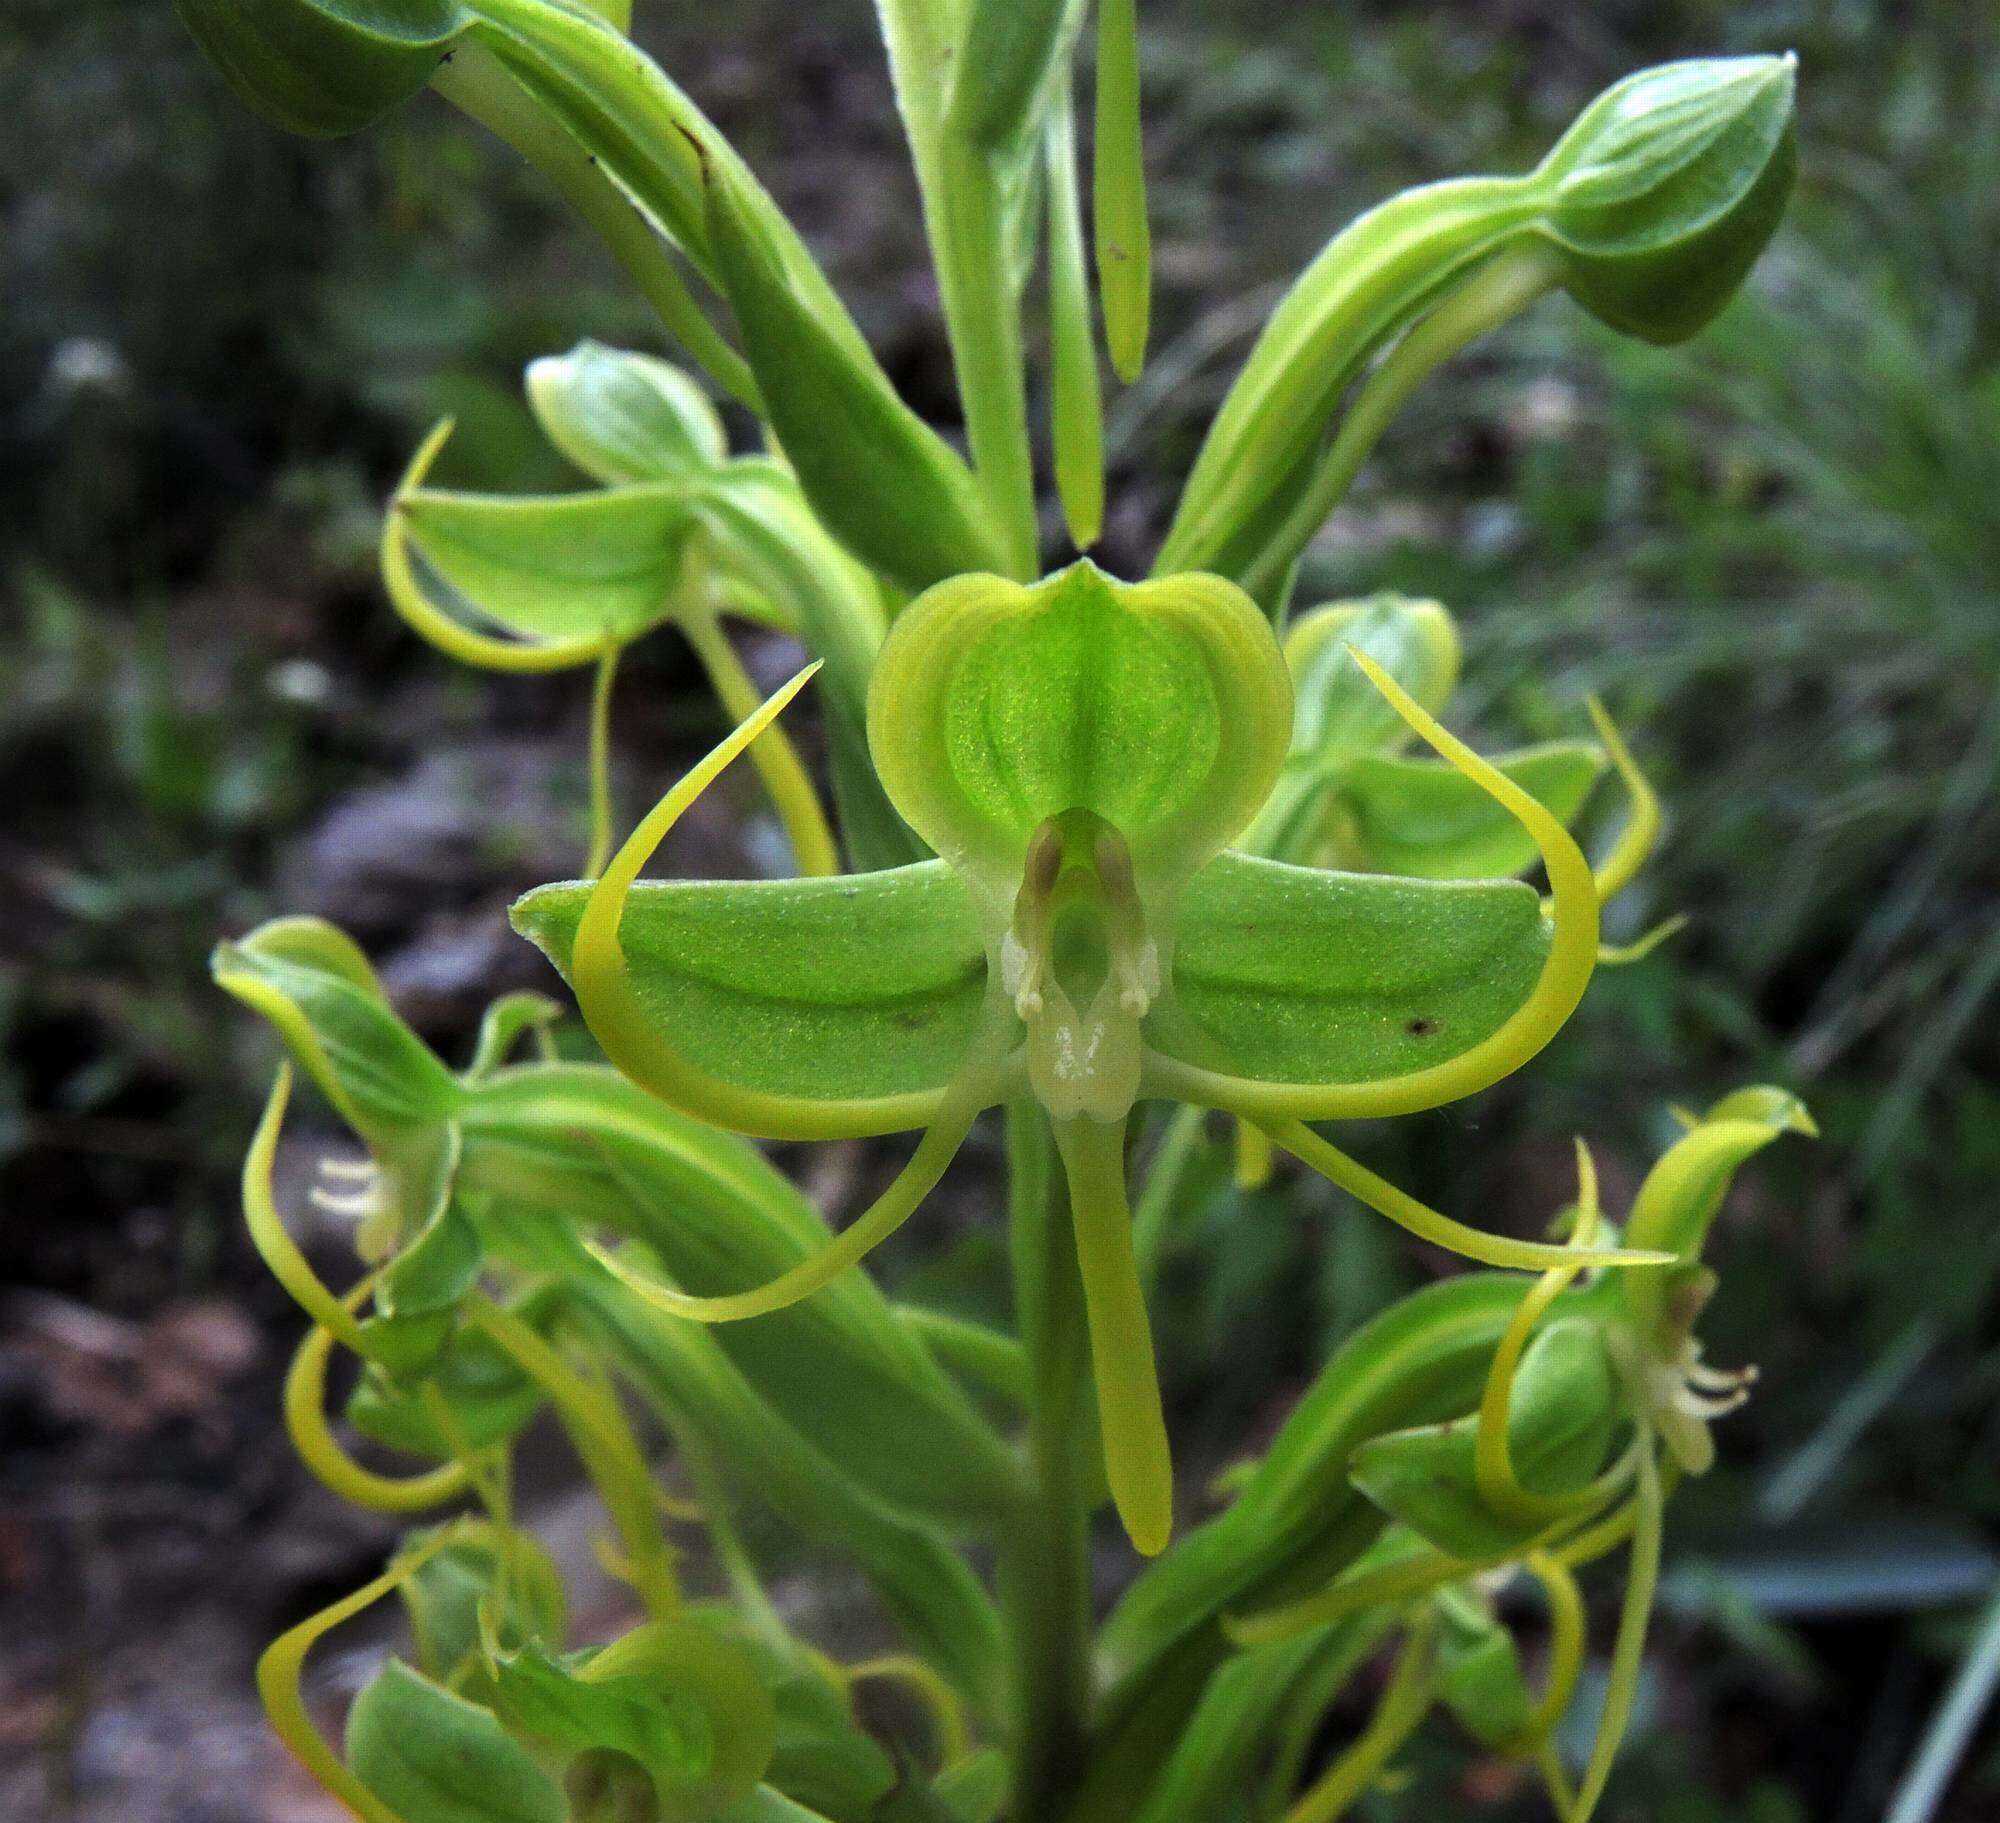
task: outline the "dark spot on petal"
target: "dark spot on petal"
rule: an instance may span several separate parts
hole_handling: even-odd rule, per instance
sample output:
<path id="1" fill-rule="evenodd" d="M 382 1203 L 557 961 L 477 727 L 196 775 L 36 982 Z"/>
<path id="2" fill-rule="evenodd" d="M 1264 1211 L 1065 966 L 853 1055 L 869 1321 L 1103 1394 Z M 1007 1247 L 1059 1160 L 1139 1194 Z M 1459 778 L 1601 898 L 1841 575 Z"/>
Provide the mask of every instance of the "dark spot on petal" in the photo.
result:
<path id="1" fill-rule="evenodd" d="M 1408 1023 L 1406 1029 L 1410 1036 L 1421 1038 L 1432 1035 L 1437 1030 L 1437 1021 L 1427 1016 L 1419 1016 L 1411 1019 Z"/>

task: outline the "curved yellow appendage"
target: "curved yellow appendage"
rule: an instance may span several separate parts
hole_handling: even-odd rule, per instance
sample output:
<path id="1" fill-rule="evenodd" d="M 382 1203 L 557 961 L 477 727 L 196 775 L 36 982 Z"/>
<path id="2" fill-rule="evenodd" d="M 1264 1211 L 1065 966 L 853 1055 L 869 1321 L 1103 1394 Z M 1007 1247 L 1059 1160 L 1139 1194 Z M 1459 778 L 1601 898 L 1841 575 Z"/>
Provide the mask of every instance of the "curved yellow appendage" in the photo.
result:
<path id="1" fill-rule="evenodd" d="M 1589 1760 L 1565 1823 L 1588 1823 L 1601 1797 L 1630 1721 L 1637 1694 L 1646 1635 L 1658 1581 L 1662 1548 L 1664 1496 L 1658 1462 L 1648 1439 L 1641 1454 L 1635 1497 L 1627 1584 L 1612 1653 L 1603 1709 Z"/>
<path id="2" fill-rule="evenodd" d="M 1598 957 L 1601 966 L 1626 966 L 1643 960 L 1664 943 L 1686 928 L 1690 921 L 1688 914 L 1678 912 L 1658 922 L 1631 943 L 1623 945 L 1599 945 Z"/>
<path id="3" fill-rule="evenodd" d="M 607 1056 L 627 1077 L 676 1108 L 737 1132 L 776 1139 L 811 1140 L 863 1137 L 930 1126 L 939 1119 L 950 1089 L 823 1103 L 728 1083 L 691 1064 L 653 1029 L 627 981 L 619 930 L 627 898 L 641 871 L 687 809 L 771 723 L 820 667 L 816 661 L 789 680 L 685 775 L 632 831 L 597 881 L 579 922 L 572 957 L 572 984 L 585 1021 Z"/>
<path id="4" fill-rule="evenodd" d="M 1580 1678 L 1586 1651 L 1586 1610 L 1580 1589 L 1570 1569 L 1546 1551 L 1532 1551 L 1523 1562 L 1543 1589 L 1550 1615 L 1549 1666 L 1542 1699 L 1515 1750 L 1523 1756 L 1536 1755 L 1566 1714 Z"/>
<path id="5" fill-rule="evenodd" d="M 1411 1601 L 1477 1572 L 1483 1565 L 1467 1562 L 1435 1548 L 1427 1548 L 1407 1559 L 1358 1573 L 1350 1573 L 1314 1595 L 1248 1616 L 1225 1616 L 1224 1632 L 1237 1646 L 1250 1647 L 1278 1641 L 1380 1605 Z"/>
<path id="6" fill-rule="evenodd" d="M 1662 823 L 1661 806 L 1656 792 L 1635 761 L 1599 698 L 1593 694 L 1586 698 L 1586 709 L 1630 800 L 1630 815 L 1611 852 L 1595 874 L 1599 903 L 1608 903 L 1634 879 L 1657 845 Z"/>
<path id="7" fill-rule="evenodd" d="M 498 1346 L 549 1400 L 613 1522 L 624 1550 L 622 1575 L 635 1588 L 653 1619 L 665 1619 L 680 1610 L 681 1600 L 675 1552 L 662 1531 L 657 1490 L 643 1456 L 614 1394 L 606 1387 L 591 1385 L 570 1368 L 555 1348 L 517 1316 L 477 1292 L 466 1300 L 465 1320 Z"/>
<path id="8" fill-rule="evenodd" d="M 1507 1424 L 1515 1374 L 1533 1330 L 1553 1302 L 1585 1270 L 1581 1255 L 1594 1238 L 1601 1214 L 1595 1162 L 1581 1137 L 1575 1142 L 1578 1173 L 1578 1205 L 1575 1227 L 1564 1250 L 1576 1256 L 1568 1263 L 1550 1268 L 1525 1296 L 1495 1350 L 1482 1392 L 1475 1435 L 1474 1476 L 1482 1500 L 1496 1515 L 1532 1526 L 1574 1516 L 1604 1499 L 1622 1479 L 1617 1470 L 1586 1487 L 1561 1495 L 1536 1494 L 1519 1483 L 1511 1457 Z"/>
<path id="9" fill-rule="evenodd" d="M 610 709 L 621 647 L 606 644 L 598 658 L 593 687 L 589 728 L 588 766 L 590 803 L 590 840 L 582 877 L 594 880 L 602 871 L 610 852 L 612 836 Z"/>
<path id="10" fill-rule="evenodd" d="M 1156 1358 L 1134 1249 L 1123 1162 L 1124 1124 L 1082 1117 L 1055 1123 L 1055 1135 L 1067 1174 L 1078 1262 L 1083 1289 L 1108 1483 L 1117 1511 L 1136 1550 L 1156 1556 L 1170 1539 L 1173 1520 L 1173 1469 L 1158 1380 Z"/>
<path id="11" fill-rule="evenodd" d="M 395 1561 L 382 1576 L 283 1633 L 260 1656 L 255 1671 L 256 1688 L 272 1728 L 318 1783 L 367 1823 L 405 1823 L 350 1771 L 312 1722 L 301 1689 L 304 1659 L 321 1636 L 390 1594 L 452 1540 L 453 1532 L 446 1528 L 416 1551 Z"/>
<path id="12" fill-rule="evenodd" d="M 911 1654 L 889 1654 L 835 1667 L 842 1682 L 850 1686 L 860 1681 L 885 1680 L 901 1683 L 921 1699 L 932 1721 L 942 1767 L 948 1768 L 971 1752 L 971 1734 L 964 1701 L 953 1687 L 927 1662 Z"/>
<path id="13" fill-rule="evenodd" d="M 792 847 L 799 873 L 808 876 L 830 876 L 841 871 L 836 842 L 812 779 L 781 725 L 773 725 L 750 749 L 749 758 L 758 771 Z M 739 722 L 755 714 L 760 701 L 755 685 L 712 613 L 696 609 L 679 617 L 679 623 L 727 716 Z"/>
<path id="14" fill-rule="evenodd" d="M 396 612 L 422 639 L 449 656 L 474 667 L 519 673 L 545 673 L 597 661 L 608 643 L 602 637 L 541 641 L 481 634 L 439 609 L 424 592 L 411 562 L 402 506 L 404 497 L 419 488 L 455 425 L 448 417 L 435 426 L 417 450 L 399 482 L 386 511 L 379 546 L 379 563 L 385 589 Z"/>
<path id="15" fill-rule="evenodd" d="M 1337 1823 L 1386 1771 L 1392 1758 L 1430 1710 L 1436 1685 L 1431 1629 L 1424 1624 L 1412 1629 L 1398 1657 L 1387 1686 L 1364 1732 L 1338 1761 L 1286 1812 L 1283 1823 Z"/>
<path id="16" fill-rule="evenodd" d="M 1562 1244 L 1521 1241 L 1488 1233 L 1451 1219 L 1413 1198 L 1314 1133 L 1300 1121 L 1270 1125 L 1273 1141 L 1371 1208 L 1414 1235 L 1485 1265 L 1505 1269 L 1537 1271 L 1608 1266 L 1631 1267 L 1670 1264 L 1675 1256 L 1654 1251 L 1619 1248 L 1594 1249 Z"/>
<path id="17" fill-rule="evenodd" d="M 1270 1181 L 1273 1168 L 1273 1148 L 1268 1134 L 1251 1122 L 1239 1119 L 1234 1122 L 1233 1147 L 1233 1182 L 1239 1190 L 1250 1191 L 1262 1188 Z"/>
<path id="18" fill-rule="evenodd" d="M 1148 1053 L 1145 1093 L 1217 1107 L 1270 1127 L 1274 1122 L 1386 1117 L 1422 1111 L 1474 1094 L 1523 1066 L 1555 1036 L 1576 1008 L 1595 969 L 1600 932 L 1598 886 L 1588 862 L 1563 824 L 1534 797 L 1449 733 L 1371 658 L 1349 645 L 1356 664 L 1416 734 L 1519 821 L 1535 843 L 1550 884 L 1551 947 L 1531 994 L 1497 1030 L 1457 1057 L 1383 1081 L 1316 1085 L 1252 1080 Z"/>
<path id="19" fill-rule="evenodd" d="M 365 1358 L 369 1353 L 367 1341 L 351 1310 L 322 1283 L 285 1227 L 275 1205 L 271 1181 L 276 1151 L 293 1081 L 290 1065 L 281 1063 L 245 1159 L 240 1183 L 246 1226 L 258 1254 L 272 1274 L 321 1330 Z"/>
<path id="20" fill-rule="evenodd" d="M 710 1296 L 690 1295 L 645 1275 L 597 1242 L 584 1243 L 592 1256 L 630 1290 L 656 1308 L 677 1317 L 708 1324 L 732 1322 L 768 1314 L 799 1302 L 851 1267 L 899 1229 L 939 1181 L 965 1139 L 979 1110 L 975 1106 L 927 1129 L 912 1157 L 875 1203 L 817 1253 L 762 1286 L 738 1293 Z"/>
<path id="21" fill-rule="evenodd" d="M 473 1488 L 473 1478 L 465 1462 L 454 1462 L 408 1477 L 388 1476 L 366 1468 L 347 1454 L 331 1431 L 325 1415 L 327 1369 L 335 1337 L 327 1328 L 315 1326 L 306 1336 L 294 1356 L 284 1383 L 282 1404 L 287 1433 L 302 1462 L 319 1482 L 347 1502 L 374 1511 L 393 1514 L 418 1514 L 460 1497 Z M 372 1288 L 372 1276 L 351 1292 L 348 1303 L 356 1307 Z"/>

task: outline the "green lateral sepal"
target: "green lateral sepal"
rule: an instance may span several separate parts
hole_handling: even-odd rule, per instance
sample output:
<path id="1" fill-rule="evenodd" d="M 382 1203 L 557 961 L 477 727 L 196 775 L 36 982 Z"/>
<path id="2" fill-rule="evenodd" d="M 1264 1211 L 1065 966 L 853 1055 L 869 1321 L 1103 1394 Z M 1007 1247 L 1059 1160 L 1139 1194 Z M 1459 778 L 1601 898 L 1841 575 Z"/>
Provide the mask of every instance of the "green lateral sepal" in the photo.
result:
<path id="1" fill-rule="evenodd" d="M 569 1811 L 562 1789 L 526 1748 L 510 1736 L 492 1711 L 455 1694 L 400 1661 L 392 1658 L 356 1698 L 346 1722 L 346 1758 L 352 1773 L 398 1823 L 567 1823 Z"/>
<path id="2" fill-rule="evenodd" d="M 1608 1353 L 1600 1321 L 1571 1317 L 1552 1322 L 1533 1339 L 1517 1373 L 1508 1407 L 1508 1437 L 1517 1475 L 1531 1493 L 1586 1496 L 1625 1414 L 1622 1385 Z M 1476 1419 L 1470 1416 L 1373 1437 L 1356 1449 L 1349 1468 L 1352 1481 L 1374 1504 L 1442 1550 L 1473 1565 L 1501 1561 L 1527 1547 L 1542 1527 L 1496 1515 L 1481 1498 L 1474 1467 Z"/>

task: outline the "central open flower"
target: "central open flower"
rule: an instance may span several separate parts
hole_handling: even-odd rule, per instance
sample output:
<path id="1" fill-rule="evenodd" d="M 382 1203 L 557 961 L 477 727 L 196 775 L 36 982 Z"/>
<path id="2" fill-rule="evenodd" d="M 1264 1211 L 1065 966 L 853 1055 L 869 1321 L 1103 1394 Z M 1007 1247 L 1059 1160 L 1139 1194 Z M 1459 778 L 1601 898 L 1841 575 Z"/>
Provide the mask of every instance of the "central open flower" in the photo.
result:
<path id="1" fill-rule="evenodd" d="M 640 871 L 687 806 L 768 726 L 806 677 L 783 689 L 662 799 L 597 881 L 539 888 L 516 907 L 516 922 L 569 976 L 590 1029 L 624 1073 L 681 1109 L 746 1133 L 799 1140 L 924 1130 L 904 1172 L 822 1255 L 768 1285 L 723 1297 L 694 1297 L 601 1256 L 665 1308 L 705 1322 L 756 1316 L 811 1293 L 896 1229 L 935 1184 L 983 1108 L 1030 1098 L 1047 1112 L 1067 1171 L 1113 1498 L 1137 1544 L 1157 1551 L 1171 1527 L 1171 1474 L 1125 1192 L 1124 1133 L 1136 1101 L 1175 1100 L 1234 1113 L 1393 1221 L 1488 1264 L 1540 1270 L 1580 1255 L 1485 1234 L 1431 1211 L 1366 1170 L 1304 1123 L 1420 1111 L 1475 1092 L 1520 1066 L 1555 1034 L 1579 1000 L 1597 959 L 1599 883 L 1559 819 L 1525 788 L 1456 741 L 1381 664 L 1350 648 L 1365 683 L 1449 764 L 1521 825 L 1548 876 L 1549 902 L 1517 879 L 1422 879 L 1298 867 L 1229 849 L 1268 801 L 1292 745 L 1292 677 L 1268 620 L 1238 587 L 1208 575 L 1123 584 L 1083 561 L 1031 587 L 980 575 L 941 583 L 902 612 L 881 650 L 868 691 L 868 744 L 886 796 L 937 859 L 884 872 L 779 882 L 639 881 Z"/>

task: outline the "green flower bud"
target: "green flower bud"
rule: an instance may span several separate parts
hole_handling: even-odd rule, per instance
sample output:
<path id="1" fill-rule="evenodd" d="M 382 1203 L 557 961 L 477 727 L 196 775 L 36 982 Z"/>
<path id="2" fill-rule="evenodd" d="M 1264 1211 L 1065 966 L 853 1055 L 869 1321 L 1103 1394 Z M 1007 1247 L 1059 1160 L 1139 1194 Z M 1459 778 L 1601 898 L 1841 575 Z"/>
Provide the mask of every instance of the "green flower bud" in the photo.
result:
<path id="1" fill-rule="evenodd" d="M 1725 305 L 1773 233 L 1789 199 L 1796 164 L 1793 125 L 1796 59 L 1789 55 L 1684 61 L 1643 71 L 1613 86 L 1584 112 L 1547 157 L 1537 175 L 1549 192 L 1541 231 L 1564 251 L 1563 284 L 1579 303 L 1613 327 L 1657 343 L 1677 342 L 1697 332 Z"/>

